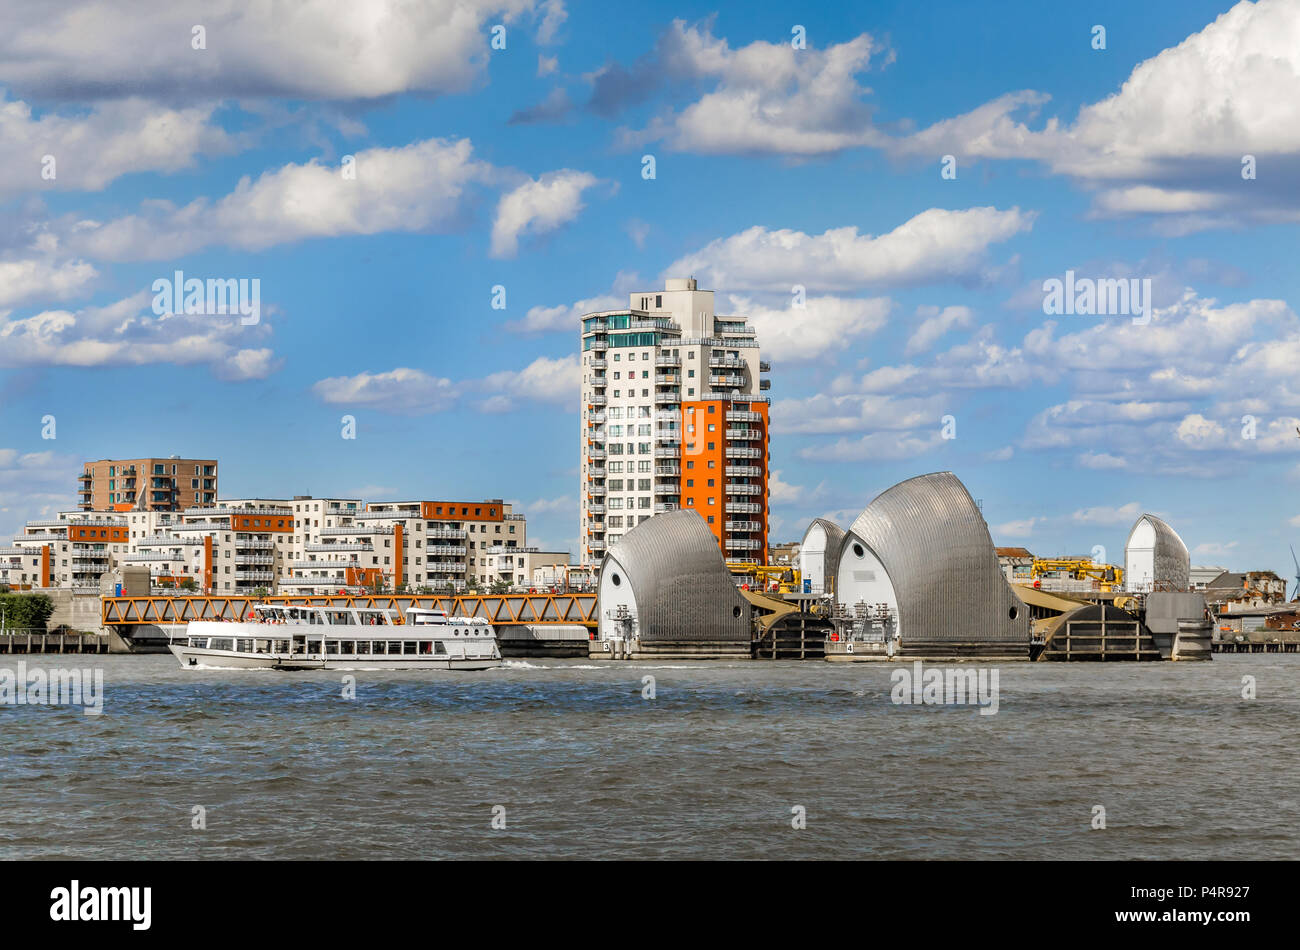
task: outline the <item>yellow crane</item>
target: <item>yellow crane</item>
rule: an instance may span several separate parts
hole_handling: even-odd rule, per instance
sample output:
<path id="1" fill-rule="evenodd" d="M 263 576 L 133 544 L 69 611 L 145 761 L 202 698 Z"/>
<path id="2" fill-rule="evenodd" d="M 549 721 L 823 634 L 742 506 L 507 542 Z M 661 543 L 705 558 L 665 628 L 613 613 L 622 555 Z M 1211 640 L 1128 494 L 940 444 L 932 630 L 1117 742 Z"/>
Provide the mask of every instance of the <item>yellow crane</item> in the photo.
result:
<path id="1" fill-rule="evenodd" d="M 1078 580 L 1095 580 L 1100 582 L 1100 591 L 1107 592 L 1123 588 L 1123 568 L 1113 565 L 1098 563 L 1087 557 L 1065 557 L 1063 558 L 1035 558 L 1031 568 L 1031 577 L 1036 580 L 1048 575 L 1061 576 Z"/>
<path id="2" fill-rule="evenodd" d="M 752 588 L 759 590 L 768 590 L 775 581 L 779 593 L 794 593 L 799 591 L 801 579 L 799 570 L 791 566 L 763 565 L 756 562 L 730 561 L 727 566 L 733 576 L 752 579 Z"/>

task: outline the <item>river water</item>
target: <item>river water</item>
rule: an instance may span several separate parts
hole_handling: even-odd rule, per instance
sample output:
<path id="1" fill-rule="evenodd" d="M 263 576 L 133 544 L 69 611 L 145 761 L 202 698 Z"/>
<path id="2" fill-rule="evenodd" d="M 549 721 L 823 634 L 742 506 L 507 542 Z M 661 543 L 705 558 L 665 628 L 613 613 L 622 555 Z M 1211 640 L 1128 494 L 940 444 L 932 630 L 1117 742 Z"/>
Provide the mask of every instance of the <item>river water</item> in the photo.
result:
<path id="1" fill-rule="evenodd" d="M 601 663 L 560 660 L 513 661 L 489 673 L 355 673 L 355 699 L 345 699 L 343 672 L 183 671 L 170 656 L 0 656 L 0 667 L 84 667 L 104 670 L 105 711 L 96 717 L 68 707 L 0 706 L 0 858 L 144 859 L 299 858 L 855 858 L 888 859 L 1296 858 L 1299 854 L 1300 656 L 1219 655 L 1211 663 L 1001 664 L 997 715 L 980 715 L 977 706 L 898 705 L 890 701 L 893 665 L 778 662 Z M 1243 676 L 1254 676 L 1256 699 L 1242 699 Z"/>

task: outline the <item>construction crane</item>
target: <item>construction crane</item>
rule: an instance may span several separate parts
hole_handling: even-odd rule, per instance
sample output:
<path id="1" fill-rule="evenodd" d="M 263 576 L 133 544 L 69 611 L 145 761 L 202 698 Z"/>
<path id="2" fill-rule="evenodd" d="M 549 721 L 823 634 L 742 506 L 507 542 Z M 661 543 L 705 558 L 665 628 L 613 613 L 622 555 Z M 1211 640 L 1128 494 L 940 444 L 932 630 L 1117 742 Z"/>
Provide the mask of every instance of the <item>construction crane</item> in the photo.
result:
<path id="1" fill-rule="evenodd" d="M 1101 592 L 1108 592 L 1123 588 L 1123 568 L 1113 565 L 1098 563 L 1087 557 L 1064 557 L 1062 558 L 1034 558 L 1031 570 L 1031 577 L 1036 581 L 1047 576 L 1060 576 L 1076 580 L 1093 580 L 1099 582 Z"/>
<path id="2" fill-rule="evenodd" d="M 733 577 L 752 579 L 754 590 L 776 590 L 780 593 L 795 593 L 799 591 L 801 579 L 799 569 L 790 566 L 764 565 L 755 562 L 730 561 L 727 566 Z"/>

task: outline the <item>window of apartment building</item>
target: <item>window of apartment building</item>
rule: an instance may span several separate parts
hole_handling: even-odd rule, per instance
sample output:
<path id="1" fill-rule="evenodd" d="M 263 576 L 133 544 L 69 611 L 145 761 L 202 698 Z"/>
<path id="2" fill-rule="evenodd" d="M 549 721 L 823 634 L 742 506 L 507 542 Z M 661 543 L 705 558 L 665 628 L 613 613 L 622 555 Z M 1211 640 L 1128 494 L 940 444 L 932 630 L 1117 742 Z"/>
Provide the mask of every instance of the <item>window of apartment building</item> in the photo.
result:
<path id="1" fill-rule="evenodd" d="M 619 361 L 621 357 L 619 353 L 615 353 L 613 357 L 614 361 Z"/>
<path id="2" fill-rule="evenodd" d="M 694 467 L 694 461 L 692 460 L 688 460 L 686 464 L 688 469 L 693 469 Z"/>
<path id="3" fill-rule="evenodd" d="M 646 497 L 643 497 L 638 500 L 638 508 L 643 509 L 650 509 L 650 498 Z"/>
<path id="4" fill-rule="evenodd" d="M 648 389 L 642 389 L 641 394 L 642 398 L 648 398 L 649 393 Z"/>
<path id="5" fill-rule="evenodd" d="M 687 483 L 686 483 L 688 488 L 694 487 L 694 480 L 692 479 L 687 479 Z"/>
<path id="6" fill-rule="evenodd" d="M 709 515 L 707 518 L 708 523 L 711 524 L 715 523 L 715 518 L 713 515 Z"/>
<path id="7" fill-rule="evenodd" d="M 716 442 L 708 442 L 707 447 L 709 451 L 714 451 L 716 448 Z"/>
<path id="8" fill-rule="evenodd" d="M 695 370 L 692 368 L 688 370 L 688 378 L 694 378 L 695 374 Z M 693 408 L 691 411 L 693 412 Z"/>
<path id="9" fill-rule="evenodd" d="M 649 360 L 650 358 L 650 353 L 648 352 L 643 352 L 642 355 L 642 359 L 645 360 Z"/>
<path id="10" fill-rule="evenodd" d="M 707 487 L 715 487 L 715 479 L 711 478 L 707 480 Z"/>
<path id="11" fill-rule="evenodd" d="M 620 396 L 620 390 L 616 389 L 613 392 L 613 396 L 617 398 L 618 397 Z"/>
<path id="12" fill-rule="evenodd" d="M 710 422 L 707 427 L 707 431 L 712 432 L 716 432 L 716 424 Z"/>
<path id="13" fill-rule="evenodd" d="M 649 375 L 649 372 L 644 370 L 643 369 L 641 378 L 644 379 L 648 379 Z"/>
<path id="14" fill-rule="evenodd" d="M 610 479 L 608 486 L 609 490 L 614 491 L 621 491 L 623 488 L 623 479 Z"/>
<path id="15" fill-rule="evenodd" d="M 715 460 L 708 460 L 708 468 L 712 469 L 716 468 L 716 464 Z"/>
<path id="16" fill-rule="evenodd" d="M 651 443 L 639 443 L 638 454 L 651 454 Z"/>
<path id="17" fill-rule="evenodd" d="M 648 424 L 638 425 L 637 436 L 649 436 L 651 433 L 651 426 Z"/>
<path id="18" fill-rule="evenodd" d="M 638 491 L 651 491 L 651 479 L 638 479 Z"/>

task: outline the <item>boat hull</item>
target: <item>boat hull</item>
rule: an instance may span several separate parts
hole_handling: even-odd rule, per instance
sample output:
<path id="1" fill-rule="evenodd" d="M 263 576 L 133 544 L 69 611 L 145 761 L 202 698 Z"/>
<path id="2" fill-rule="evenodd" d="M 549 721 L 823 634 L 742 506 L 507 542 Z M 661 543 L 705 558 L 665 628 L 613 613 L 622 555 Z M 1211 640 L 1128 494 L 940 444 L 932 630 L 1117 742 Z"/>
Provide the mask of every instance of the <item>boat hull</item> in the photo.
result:
<path id="1" fill-rule="evenodd" d="M 348 656 L 308 654 L 245 653 L 233 651 L 217 651 L 174 643 L 168 648 L 184 668 L 260 669 L 283 670 L 442 670 L 479 671 L 501 667 L 501 658 L 493 657 L 422 655 L 393 655 Z"/>

